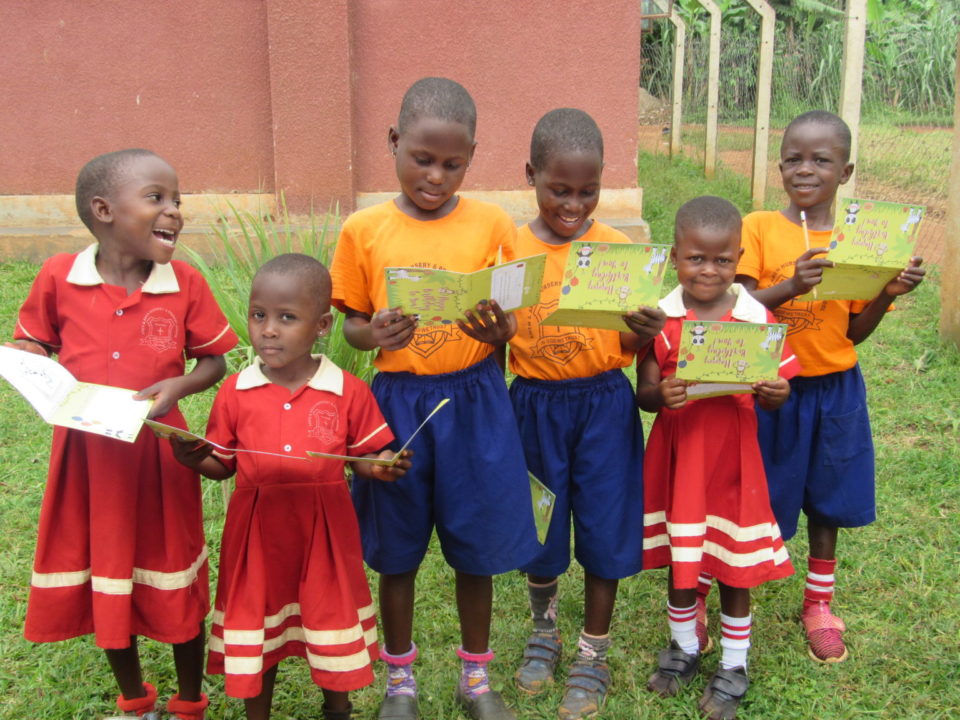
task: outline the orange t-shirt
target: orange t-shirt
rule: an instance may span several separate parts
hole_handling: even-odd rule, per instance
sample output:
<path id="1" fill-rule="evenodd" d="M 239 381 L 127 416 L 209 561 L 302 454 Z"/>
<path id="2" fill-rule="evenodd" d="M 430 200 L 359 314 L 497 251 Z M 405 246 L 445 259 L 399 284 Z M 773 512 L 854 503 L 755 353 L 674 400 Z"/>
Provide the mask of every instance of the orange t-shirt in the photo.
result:
<path id="1" fill-rule="evenodd" d="M 510 217 L 498 206 L 460 196 L 457 206 L 444 218 L 427 222 L 414 219 L 402 212 L 392 200 L 354 213 L 344 222 L 330 270 L 333 283 L 332 302 L 341 312 L 347 308 L 370 315 L 388 307 L 385 273 L 386 267 L 423 267 L 462 272 L 472 272 L 496 264 L 502 252 L 502 263 L 516 258 L 514 251 L 516 228 Z M 379 350 L 374 365 L 381 371 L 409 372 L 421 375 L 441 374 L 465 369 L 485 358 L 492 352 L 492 345 L 478 342 L 463 334 L 455 324 L 418 328 L 409 344 L 399 351 Z"/>
<path id="2" fill-rule="evenodd" d="M 809 302 L 791 299 L 773 311 L 779 322 L 787 323 L 789 341 L 803 368 L 801 376 L 818 376 L 851 368 L 858 361 L 854 343 L 847 337 L 850 315 L 860 313 L 868 303 L 863 301 L 837 300 L 818 300 Z M 789 220 L 779 211 L 758 211 L 748 215 L 743 219 L 742 242 L 744 252 L 738 265 L 737 273 L 757 279 L 759 289 L 770 287 L 792 277 L 796 259 L 807 250 L 802 228 Z M 810 247 L 829 247 L 831 231 L 809 231 Z"/>
<path id="3" fill-rule="evenodd" d="M 539 325 L 540 321 L 557 308 L 570 243 L 559 245 L 542 242 L 526 225 L 518 230 L 516 247 L 519 258 L 547 253 L 540 302 L 534 306 L 515 310 L 519 330 L 510 342 L 509 367 L 512 372 L 523 377 L 547 380 L 560 380 L 593 376 L 611 369 L 626 367 L 632 363 L 635 352 L 621 348 L 620 337 L 618 331 L 590 328 Z M 629 238 L 618 230 L 595 221 L 579 240 L 595 243 L 629 243 Z"/>

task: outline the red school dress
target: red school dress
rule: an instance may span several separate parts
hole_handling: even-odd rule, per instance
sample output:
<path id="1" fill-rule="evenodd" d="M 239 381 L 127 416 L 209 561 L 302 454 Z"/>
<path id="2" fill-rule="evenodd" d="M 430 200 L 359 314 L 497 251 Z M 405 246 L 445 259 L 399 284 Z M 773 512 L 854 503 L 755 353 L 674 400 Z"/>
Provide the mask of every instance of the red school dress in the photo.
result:
<path id="1" fill-rule="evenodd" d="M 293 392 L 266 379 L 258 362 L 226 380 L 215 399 L 207 432 L 208 438 L 224 447 L 269 451 L 277 456 L 241 452 L 216 455 L 231 469 L 236 469 L 236 487 L 229 504 L 223 536 L 207 672 L 225 675 L 225 692 L 234 697 L 255 697 L 262 691 L 262 673 L 290 655 L 307 658 L 315 684 L 332 691 L 350 691 L 373 683 L 372 662 L 378 658 L 375 612 L 363 567 L 359 529 L 341 461 L 307 458 L 307 450 L 354 456 L 379 451 L 394 439 L 368 386 L 321 355 L 321 364 L 310 382 Z"/>
<path id="2" fill-rule="evenodd" d="M 660 409 L 650 432 L 645 457 L 644 569 L 671 566 L 676 588 L 695 588 L 700 572 L 706 572 L 728 586 L 748 588 L 793 574 L 793 568 L 772 511 L 757 436 L 757 422 L 753 394 L 736 394 L 689 401 L 678 410 Z M 677 288 L 659 302 L 667 317 L 666 325 L 653 346 L 662 377 L 675 374 L 683 320 L 697 318 L 683 306 L 681 286 Z M 734 307 L 722 320 L 752 322 L 776 322 L 775 318 L 738 283 L 728 291 L 737 296 Z M 779 375 L 789 379 L 801 369 L 787 342 L 784 346 Z"/>
<path id="3" fill-rule="evenodd" d="M 25 626 L 26 639 L 37 642 L 56 641 L 94 632 L 96 644 L 104 648 L 128 648 L 131 635 L 143 635 L 165 643 L 183 643 L 195 637 L 209 609 L 207 550 L 204 540 L 199 476 L 174 460 L 168 443 L 144 428 L 134 444 L 55 426 L 47 482 L 40 515 L 38 537 Z M 75 255 L 59 254 L 44 263 L 19 314 L 15 338 L 37 341 L 53 348 L 59 360 L 78 380 L 140 390 L 158 381 L 184 374 L 185 358 L 224 354 L 237 342 L 201 274 L 183 262 L 155 265 L 142 287 L 134 293 L 104 283 L 95 266 L 97 244 Z M 187 427 L 178 409 L 158 420 L 181 427 Z"/>

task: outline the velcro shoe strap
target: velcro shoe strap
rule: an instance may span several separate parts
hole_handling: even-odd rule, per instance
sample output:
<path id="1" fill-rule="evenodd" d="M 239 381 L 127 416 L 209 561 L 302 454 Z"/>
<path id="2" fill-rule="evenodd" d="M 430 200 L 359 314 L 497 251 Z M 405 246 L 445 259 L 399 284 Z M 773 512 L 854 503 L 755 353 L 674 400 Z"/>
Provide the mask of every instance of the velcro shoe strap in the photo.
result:
<path id="1" fill-rule="evenodd" d="M 526 644 L 523 657 L 527 659 L 539 660 L 550 663 L 555 662 L 562 650 L 562 645 L 553 635 L 539 634 L 534 634 L 529 637 Z"/>
<path id="2" fill-rule="evenodd" d="M 566 686 L 582 689 L 588 692 L 605 694 L 611 679 L 608 665 L 575 662 L 571 667 L 568 676 Z"/>
<path id="3" fill-rule="evenodd" d="M 659 653 L 658 660 L 659 671 L 670 674 L 684 675 L 690 672 L 691 667 L 695 666 L 698 656 L 685 653 L 682 649 L 671 647 L 663 650 Z"/>
<path id="4" fill-rule="evenodd" d="M 719 693 L 731 699 L 739 699 L 744 696 L 749 686 L 749 681 L 747 676 L 735 671 L 726 669 L 720 669 L 714 675 L 710 682 L 710 686 L 715 693 Z"/>

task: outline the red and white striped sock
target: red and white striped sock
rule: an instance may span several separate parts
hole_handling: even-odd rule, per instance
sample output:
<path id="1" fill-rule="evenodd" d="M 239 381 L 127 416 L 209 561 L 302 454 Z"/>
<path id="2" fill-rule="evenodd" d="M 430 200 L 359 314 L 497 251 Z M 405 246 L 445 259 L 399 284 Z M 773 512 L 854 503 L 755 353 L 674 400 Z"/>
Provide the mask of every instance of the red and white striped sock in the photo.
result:
<path id="1" fill-rule="evenodd" d="M 827 560 L 808 557 L 808 571 L 804 593 L 803 609 L 805 610 L 809 607 L 823 602 L 829 605 L 834 596 L 836 559 Z"/>
<path id="2" fill-rule="evenodd" d="M 747 668 L 747 655 L 751 644 L 750 639 L 752 623 L 752 614 L 745 617 L 732 617 L 721 613 L 720 617 L 721 621 L 722 633 L 720 644 L 722 651 L 720 662 L 721 668 L 728 669 L 739 667 Z"/>
<path id="3" fill-rule="evenodd" d="M 674 607 L 668 601 L 667 605 L 668 613 L 668 622 L 672 640 L 687 654 L 694 655 L 699 654 L 699 643 L 696 633 L 696 604 L 683 608 Z"/>

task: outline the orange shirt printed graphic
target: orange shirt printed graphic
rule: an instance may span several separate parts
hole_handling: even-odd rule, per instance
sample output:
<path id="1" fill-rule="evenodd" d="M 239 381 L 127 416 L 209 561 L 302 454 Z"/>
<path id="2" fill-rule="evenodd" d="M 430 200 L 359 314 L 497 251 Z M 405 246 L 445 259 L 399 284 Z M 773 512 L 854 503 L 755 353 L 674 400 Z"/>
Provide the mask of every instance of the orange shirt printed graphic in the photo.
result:
<path id="1" fill-rule="evenodd" d="M 557 309 L 570 244 L 557 245 L 544 242 L 537 238 L 527 225 L 518 230 L 516 248 L 518 258 L 547 253 L 547 260 L 543 280 L 540 303 L 515 311 L 519 329 L 510 342 L 509 368 L 514 374 L 531 379 L 560 380 L 594 376 L 608 370 L 626 367 L 632 363 L 635 354 L 621 347 L 619 333 L 612 330 L 541 325 L 540 321 Z M 595 243 L 630 243 L 629 238 L 618 230 L 595 221 L 588 231 L 578 240 Z"/>
<path id="2" fill-rule="evenodd" d="M 333 303 L 340 311 L 349 308 L 372 316 L 377 311 L 388 307 L 384 270 L 388 267 L 426 267 L 467 273 L 514 259 L 516 229 L 511 219 L 502 209 L 492 204 L 460 197 L 457 206 L 444 218 L 426 222 L 410 218 L 391 201 L 358 211 L 345 220 L 330 271 L 333 281 Z M 475 341 L 462 333 L 456 325 L 418 328 L 408 346 L 398 351 L 379 350 L 374 363 L 379 370 L 429 375 L 458 371 L 474 365 L 492 352 L 492 346 Z"/>

